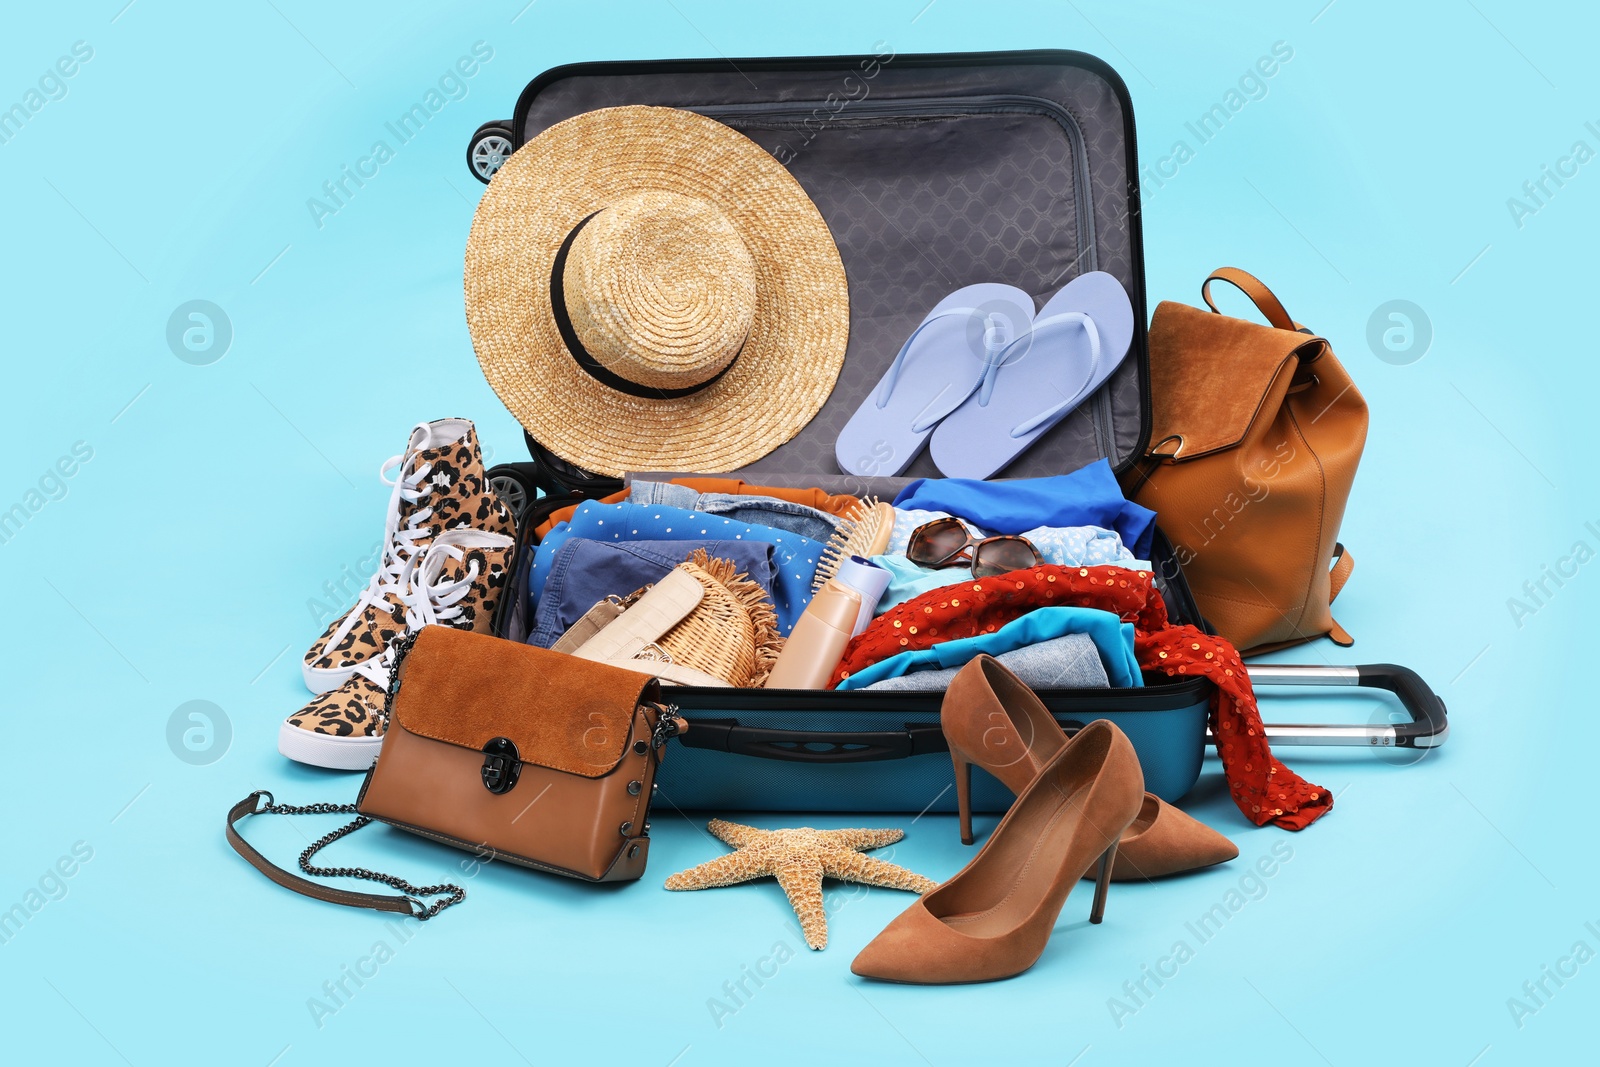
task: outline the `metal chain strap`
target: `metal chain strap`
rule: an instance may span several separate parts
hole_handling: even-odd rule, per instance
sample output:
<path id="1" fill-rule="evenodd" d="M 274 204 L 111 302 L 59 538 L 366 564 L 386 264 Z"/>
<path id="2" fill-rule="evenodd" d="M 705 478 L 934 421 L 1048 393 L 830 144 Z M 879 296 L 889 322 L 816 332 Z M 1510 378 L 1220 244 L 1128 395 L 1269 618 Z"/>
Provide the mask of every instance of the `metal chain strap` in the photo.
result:
<path id="1" fill-rule="evenodd" d="M 424 922 L 445 909 L 465 899 L 465 889 L 457 885 L 446 883 L 417 887 L 396 876 L 357 867 L 317 867 L 310 861 L 321 849 L 370 823 L 372 818 L 359 814 L 353 821 L 328 833 L 303 850 L 299 857 L 299 868 L 308 875 L 324 878 L 346 877 L 381 883 L 404 894 L 412 905 L 414 917 Z M 270 800 L 255 813 L 293 815 L 355 814 L 357 809 L 355 804 L 318 803 L 303 805 L 278 804 Z M 443 897 L 430 904 L 423 904 L 422 897 Z"/>
<path id="2" fill-rule="evenodd" d="M 400 687 L 400 677 L 402 663 L 411 650 L 421 631 L 410 631 L 391 644 L 390 649 L 394 655 L 390 667 L 390 676 L 383 707 L 379 717 L 386 730 L 392 719 L 393 704 Z"/>

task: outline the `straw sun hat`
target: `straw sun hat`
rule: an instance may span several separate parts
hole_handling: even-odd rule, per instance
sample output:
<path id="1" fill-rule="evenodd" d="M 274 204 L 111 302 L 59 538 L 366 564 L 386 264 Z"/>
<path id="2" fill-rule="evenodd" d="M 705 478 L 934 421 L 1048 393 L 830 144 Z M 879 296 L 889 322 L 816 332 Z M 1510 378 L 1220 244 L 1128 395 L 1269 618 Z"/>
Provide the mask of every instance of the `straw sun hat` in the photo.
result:
<path id="1" fill-rule="evenodd" d="M 829 229 L 803 189 L 781 164 L 744 135 L 699 114 L 670 108 L 631 106 L 586 112 L 546 129 L 512 156 L 494 176 L 477 210 L 465 253 L 465 303 L 473 344 L 488 382 L 533 438 L 568 462 L 607 475 L 663 469 L 720 473 L 748 464 L 794 436 L 817 413 L 835 385 L 848 337 L 848 291 L 843 267 Z"/>

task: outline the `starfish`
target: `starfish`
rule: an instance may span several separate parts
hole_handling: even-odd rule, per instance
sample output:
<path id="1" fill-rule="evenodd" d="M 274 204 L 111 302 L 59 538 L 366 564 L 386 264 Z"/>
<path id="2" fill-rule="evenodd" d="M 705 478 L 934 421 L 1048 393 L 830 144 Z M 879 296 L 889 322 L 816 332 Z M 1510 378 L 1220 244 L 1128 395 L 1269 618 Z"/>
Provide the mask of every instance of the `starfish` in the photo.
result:
<path id="1" fill-rule="evenodd" d="M 823 904 L 822 877 L 925 894 L 938 883 L 893 864 L 863 855 L 861 851 L 902 841 L 905 832 L 897 829 L 856 829 L 818 830 L 808 827 L 767 831 L 713 818 L 706 827 L 717 838 L 735 847 L 736 851 L 667 878 L 665 887 L 670 890 L 692 890 L 727 886 L 769 876 L 777 878 L 796 913 L 808 947 L 819 951 L 827 947 L 827 917 Z"/>

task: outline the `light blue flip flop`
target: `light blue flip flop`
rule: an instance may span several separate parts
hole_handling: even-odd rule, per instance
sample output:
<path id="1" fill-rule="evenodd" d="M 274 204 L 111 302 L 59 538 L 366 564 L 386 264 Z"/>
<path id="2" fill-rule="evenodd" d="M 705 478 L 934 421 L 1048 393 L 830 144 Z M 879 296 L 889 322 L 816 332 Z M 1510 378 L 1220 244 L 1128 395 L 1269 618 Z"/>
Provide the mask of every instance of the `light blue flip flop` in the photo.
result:
<path id="1" fill-rule="evenodd" d="M 990 363 L 1019 336 L 1028 332 L 1034 319 L 1034 300 L 1018 287 L 996 283 L 983 283 L 960 288 L 939 302 L 905 341 L 882 379 L 842 429 L 836 442 L 836 458 L 841 470 L 851 474 L 893 476 L 904 470 L 921 451 L 935 426 L 978 388 Z"/>
<path id="2" fill-rule="evenodd" d="M 1039 310 L 1030 332 L 1014 340 L 992 365 L 978 389 L 938 425 L 929 445 L 934 464 L 947 477 L 986 479 L 1005 467 L 1100 387 L 1127 355 L 1134 333 L 1134 313 L 1126 289 L 1110 274 L 1097 271 L 1083 274 L 1067 284 Z"/>

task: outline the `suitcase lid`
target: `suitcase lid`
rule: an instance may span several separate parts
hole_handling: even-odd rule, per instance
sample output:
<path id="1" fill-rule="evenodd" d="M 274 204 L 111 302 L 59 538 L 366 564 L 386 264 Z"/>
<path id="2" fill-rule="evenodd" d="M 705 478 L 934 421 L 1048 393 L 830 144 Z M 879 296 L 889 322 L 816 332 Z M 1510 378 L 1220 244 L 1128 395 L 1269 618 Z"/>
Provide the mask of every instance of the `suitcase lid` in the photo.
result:
<path id="1" fill-rule="evenodd" d="M 849 280 L 852 325 L 844 365 L 833 392 L 816 417 L 796 436 L 740 473 L 836 473 L 834 445 L 840 429 L 880 379 L 905 339 L 933 305 L 956 288 L 985 281 L 1015 284 L 1041 305 L 1071 278 L 1090 270 L 1105 270 L 1123 283 L 1135 309 L 1135 335 L 1129 356 L 1099 390 L 999 474 L 1021 477 L 1066 473 L 1103 456 L 1119 471 L 1132 462 L 1149 433 L 1145 294 L 1133 112 L 1125 83 L 1107 64 L 1085 53 L 1057 50 L 960 54 L 898 55 L 888 48 L 867 56 L 580 63 L 553 68 L 531 82 L 519 98 L 511 127 L 518 147 L 554 123 L 588 110 L 634 103 L 695 110 L 741 131 L 783 163 L 808 192 L 831 229 Z M 939 475 L 925 451 L 903 473 L 909 477 Z"/>

